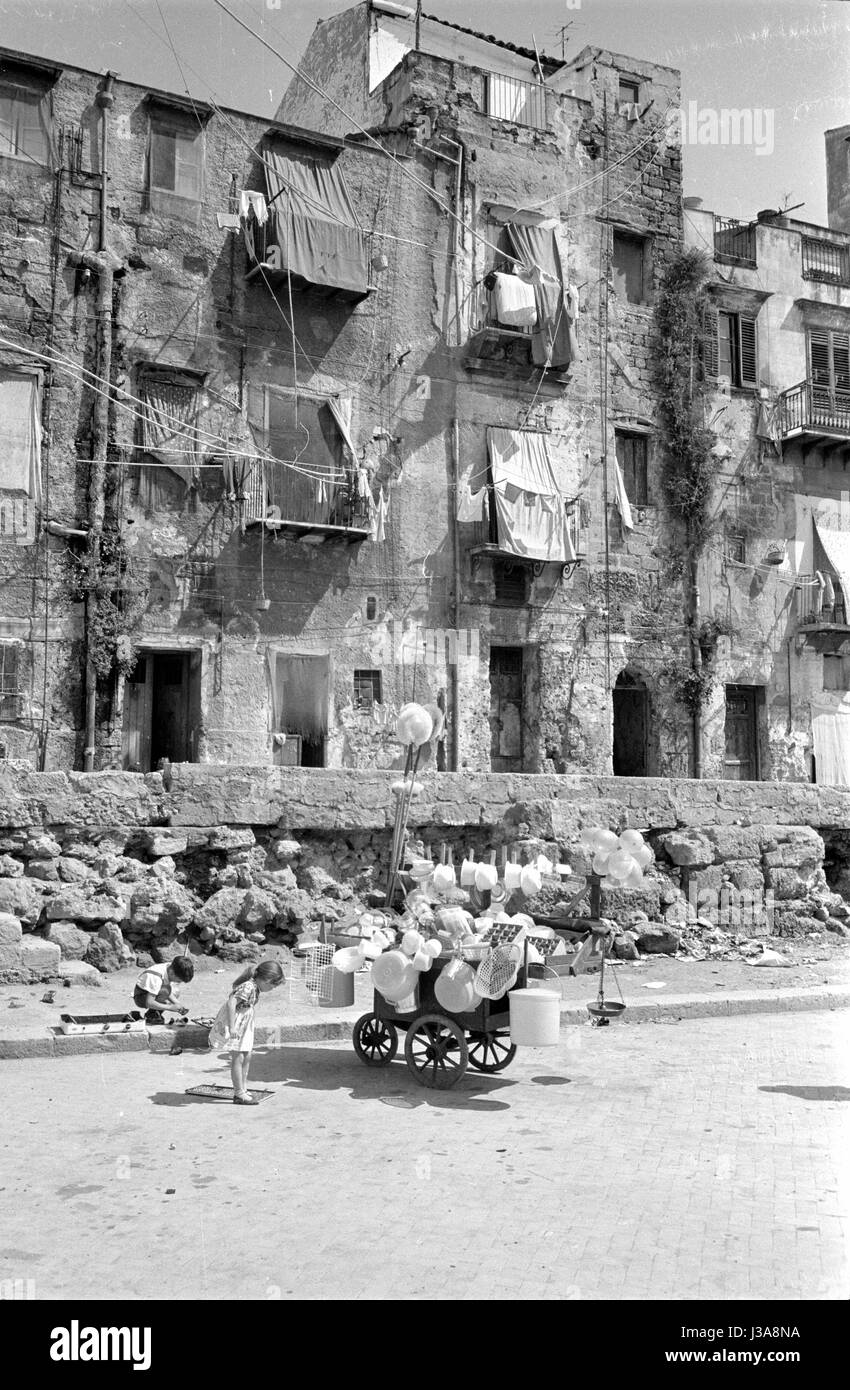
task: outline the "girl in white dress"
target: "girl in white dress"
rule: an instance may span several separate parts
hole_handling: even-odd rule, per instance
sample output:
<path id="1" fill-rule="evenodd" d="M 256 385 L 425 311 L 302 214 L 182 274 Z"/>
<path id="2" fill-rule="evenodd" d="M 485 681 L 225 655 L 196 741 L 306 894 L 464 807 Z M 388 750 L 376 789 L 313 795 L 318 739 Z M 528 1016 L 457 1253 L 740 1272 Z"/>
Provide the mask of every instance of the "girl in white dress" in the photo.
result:
<path id="1" fill-rule="evenodd" d="M 259 1103 L 247 1090 L 247 1080 L 254 1039 L 254 1014 L 259 995 L 277 987 L 285 982 L 284 972 L 278 962 L 264 961 L 243 972 L 233 983 L 229 997 L 217 1015 L 209 1036 L 209 1047 L 216 1049 L 229 1049 L 231 1053 L 231 1075 L 234 1093 L 234 1104 L 255 1105 Z"/>

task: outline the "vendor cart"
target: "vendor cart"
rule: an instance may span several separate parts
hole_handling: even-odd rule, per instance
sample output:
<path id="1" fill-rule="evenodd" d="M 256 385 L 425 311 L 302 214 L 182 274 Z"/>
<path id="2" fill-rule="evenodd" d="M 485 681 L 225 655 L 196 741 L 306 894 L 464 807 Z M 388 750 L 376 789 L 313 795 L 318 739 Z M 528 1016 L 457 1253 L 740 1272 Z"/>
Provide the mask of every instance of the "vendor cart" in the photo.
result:
<path id="1" fill-rule="evenodd" d="M 433 994 L 436 978 L 453 957 L 448 956 L 436 959 L 432 968 L 419 976 L 414 1010 L 402 1014 L 378 992 L 374 991 L 374 1009 L 357 1020 L 353 1032 L 354 1049 L 360 1060 L 369 1067 L 389 1066 L 397 1054 L 400 1033 L 404 1033 L 404 1059 L 418 1083 L 429 1088 L 446 1089 L 456 1084 L 470 1065 L 477 1071 L 490 1074 L 501 1071 L 511 1063 L 518 1049 L 511 1041 L 508 994 L 495 1001 L 484 999 L 471 1011 L 448 1014 Z M 526 988 L 530 968 L 524 960 L 513 988 Z"/>

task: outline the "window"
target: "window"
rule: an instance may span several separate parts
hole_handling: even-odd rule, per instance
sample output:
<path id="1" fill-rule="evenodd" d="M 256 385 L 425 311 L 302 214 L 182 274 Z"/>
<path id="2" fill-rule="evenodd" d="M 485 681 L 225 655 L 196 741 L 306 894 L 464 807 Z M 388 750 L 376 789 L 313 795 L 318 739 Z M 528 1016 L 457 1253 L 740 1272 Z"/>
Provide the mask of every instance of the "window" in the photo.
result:
<path id="1" fill-rule="evenodd" d="M 613 256 L 612 263 L 614 290 L 618 297 L 637 304 L 646 302 L 646 285 L 647 239 L 638 235 L 615 230 L 613 234 Z"/>
<path id="2" fill-rule="evenodd" d="M 43 110 L 44 96 L 42 91 L 0 82 L 0 155 L 19 159 L 39 165 L 48 165 L 50 152 L 48 129 Z"/>
<path id="3" fill-rule="evenodd" d="M 621 75 L 619 76 L 618 93 L 618 99 L 619 103 L 627 103 L 631 104 L 638 103 L 639 99 L 640 89 L 639 82 L 635 79 Z"/>
<path id="4" fill-rule="evenodd" d="M 367 596 L 366 603 L 366 621 L 375 621 L 377 617 L 377 600 L 376 596 Z"/>
<path id="5" fill-rule="evenodd" d="M 755 316 L 747 313 L 721 310 L 710 318 L 705 345 L 705 368 L 707 377 L 727 378 L 733 388 L 752 389 L 758 386 L 756 322 Z"/>
<path id="6" fill-rule="evenodd" d="M 742 564 L 746 564 L 746 537 L 741 533 L 727 533 L 726 540 L 726 559 L 731 562 Z"/>
<path id="7" fill-rule="evenodd" d="M 837 391 L 850 392 L 850 333 L 811 329 L 808 333 L 809 376 L 814 386 L 822 388 L 832 396 Z"/>
<path id="8" fill-rule="evenodd" d="M 495 563 L 493 572 L 494 588 L 494 602 L 500 605 L 513 607 L 524 606 L 527 601 L 527 576 L 525 570 L 520 567 L 509 567 L 503 564 Z"/>
<path id="9" fill-rule="evenodd" d="M 19 652 L 16 646 L 9 644 L 0 644 L 0 720 L 9 721 L 19 718 Z"/>
<path id="10" fill-rule="evenodd" d="M 825 653 L 823 659 L 823 690 L 828 691 L 847 691 L 850 687 L 850 657 L 835 654 Z"/>
<path id="11" fill-rule="evenodd" d="M 197 432 L 201 382 L 179 371 L 146 369 L 139 379 L 139 395 L 145 406 L 138 425 L 138 445 L 144 452 L 151 455 L 160 463 L 164 463 L 187 483 L 197 480 L 197 471 L 200 461 Z"/>
<path id="12" fill-rule="evenodd" d="M 24 494 L 37 503 L 41 501 L 41 375 L 24 369 L 18 370 L 13 367 L 0 367 L 0 491 Z"/>
<path id="13" fill-rule="evenodd" d="M 535 83 L 491 72 L 486 79 L 486 111 L 489 116 L 521 125 L 546 129 L 546 87 L 541 83 Z"/>
<path id="14" fill-rule="evenodd" d="M 356 709 L 371 709 L 373 704 L 378 704 L 382 703 L 381 674 L 379 670 L 354 670 L 353 677 L 353 702 Z"/>
<path id="15" fill-rule="evenodd" d="M 156 119 L 151 121 L 149 179 L 152 207 L 159 211 L 169 211 L 156 195 L 164 195 L 199 203 L 203 195 L 203 166 L 204 144 L 203 133 L 187 125 L 183 127 Z"/>
<path id="16" fill-rule="evenodd" d="M 636 506 L 645 506 L 649 504 L 648 483 L 648 439 L 646 435 L 615 431 L 616 455 L 622 473 L 627 496 L 630 503 Z"/>

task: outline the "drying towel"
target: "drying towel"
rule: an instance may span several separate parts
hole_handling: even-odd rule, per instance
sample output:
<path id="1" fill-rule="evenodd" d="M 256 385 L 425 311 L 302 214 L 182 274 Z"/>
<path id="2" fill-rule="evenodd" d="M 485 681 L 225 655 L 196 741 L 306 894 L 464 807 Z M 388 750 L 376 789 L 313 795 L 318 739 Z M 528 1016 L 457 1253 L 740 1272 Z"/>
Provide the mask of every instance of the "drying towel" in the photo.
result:
<path id="1" fill-rule="evenodd" d="M 495 273 L 492 303 L 496 319 L 503 325 L 521 328 L 533 327 L 537 321 L 537 304 L 534 284 L 515 274 Z"/>
<path id="2" fill-rule="evenodd" d="M 257 222 L 262 227 L 268 220 L 268 209 L 264 193 L 246 190 L 241 192 L 239 204 L 239 216 L 244 220 L 248 218 L 252 208 Z"/>
<path id="3" fill-rule="evenodd" d="M 382 485 L 378 502 L 374 507 L 372 517 L 371 538 L 376 544 L 383 543 L 386 538 L 386 524 L 388 513 L 389 500 Z"/>
<path id="4" fill-rule="evenodd" d="M 478 492 L 473 493 L 468 485 L 461 489 L 457 511 L 457 520 L 467 522 L 481 522 L 484 518 L 484 511 L 485 489 L 481 488 Z"/>
<path id="5" fill-rule="evenodd" d="M 630 503 L 627 494 L 621 468 L 619 463 L 615 458 L 614 462 L 615 478 L 615 503 L 619 513 L 624 531 L 632 531 L 634 527 Z"/>

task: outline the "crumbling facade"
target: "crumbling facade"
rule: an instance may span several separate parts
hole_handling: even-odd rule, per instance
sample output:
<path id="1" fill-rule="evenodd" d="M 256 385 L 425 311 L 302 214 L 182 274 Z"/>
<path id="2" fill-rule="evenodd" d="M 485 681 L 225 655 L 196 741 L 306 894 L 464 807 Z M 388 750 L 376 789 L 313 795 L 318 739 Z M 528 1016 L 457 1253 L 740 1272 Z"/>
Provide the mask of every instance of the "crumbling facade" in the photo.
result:
<path id="1" fill-rule="evenodd" d="M 41 768 L 149 768 L 186 762 L 367 769 L 399 766 L 394 716 L 407 699 L 439 703 L 446 712 L 445 735 L 425 756 L 440 771 L 688 776 L 695 767 L 691 731 L 670 673 L 687 658 L 680 580 L 668 565 L 651 354 L 654 298 L 665 268 L 689 241 L 706 246 L 717 270 L 715 334 L 758 318 L 758 370 L 734 347 L 736 380 L 711 411 L 718 439 L 718 540 L 705 555 L 700 578 L 714 684 L 703 727 L 705 775 L 799 780 L 811 778 L 809 694 L 825 676 L 813 636 L 797 649 L 794 577 L 829 569 L 799 537 L 817 441 L 778 407 L 779 436 L 759 410 L 806 376 L 804 310 L 790 309 L 809 294 L 827 334 L 829 389 L 840 394 L 847 237 L 773 219 L 754 226 L 756 267 L 737 256 L 736 233 L 682 207 L 677 72 L 591 47 L 567 64 L 383 3 L 362 3 L 319 25 L 274 123 L 13 53 L 0 65 L 0 427 L 11 450 L 0 484 L 2 749 Z M 818 467 L 818 490 L 839 501 L 845 416 Z M 756 535 L 803 544 L 793 570 L 754 563 Z M 828 240 L 827 277 L 801 272 L 795 247 Z"/>

